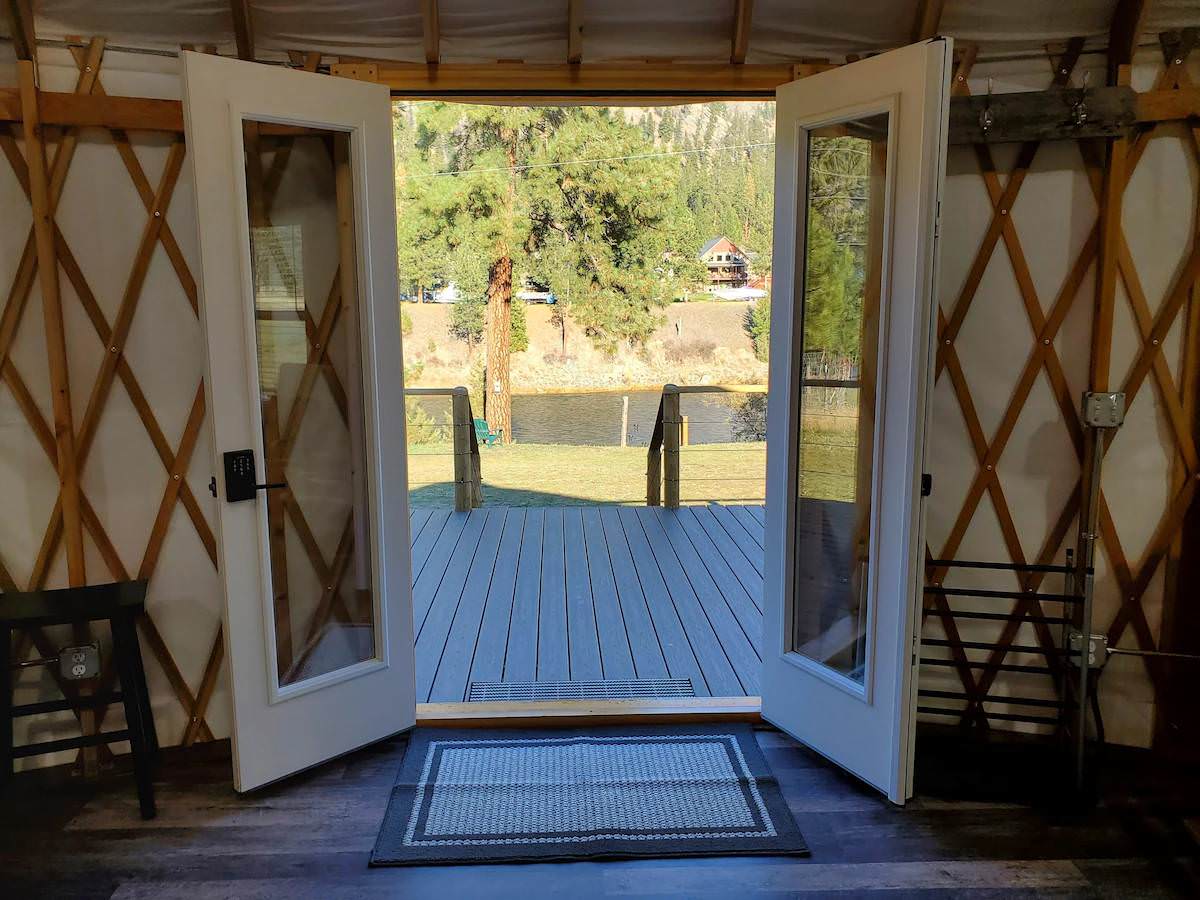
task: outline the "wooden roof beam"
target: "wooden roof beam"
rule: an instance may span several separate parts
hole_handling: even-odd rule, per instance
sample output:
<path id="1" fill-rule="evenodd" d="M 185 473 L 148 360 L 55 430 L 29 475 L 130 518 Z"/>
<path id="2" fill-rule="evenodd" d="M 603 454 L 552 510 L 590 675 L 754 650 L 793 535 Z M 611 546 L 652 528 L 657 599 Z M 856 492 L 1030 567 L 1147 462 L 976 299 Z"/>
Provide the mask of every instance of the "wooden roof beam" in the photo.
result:
<path id="1" fill-rule="evenodd" d="M 1118 0 L 1111 22 L 1108 43 L 1108 79 L 1110 84 L 1116 84 L 1120 67 L 1131 64 L 1141 34 L 1144 29 L 1151 0 Z"/>
<path id="2" fill-rule="evenodd" d="M 583 28 L 583 0 L 568 0 L 567 56 L 567 62 L 572 65 L 576 65 L 582 62 Z"/>
<path id="3" fill-rule="evenodd" d="M 425 58 L 427 64 L 438 64 L 440 60 L 440 30 L 438 0 L 421 0 L 421 12 L 423 27 L 423 35 Z"/>
<path id="4" fill-rule="evenodd" d="M 238 57 L 244 60 L 255 60 L 255 50 L 253 28 L 249 4 L 249 0 L 230 0 L 231 11 Z"/>
<path id="5" fill-rule="evenodd" d="M 940 22 L 945 7 L 945 0 L 919 0 L 911 34 L 912 43 L 934 38 L 939 34 Z"/>
<path id="6" fill-rule="evenodd" d="M 740 65 L 745 63 L 749 46 L 753 9 L 753 0 L 735 0 L 730 60 L 731 64 Z"/>
<path id="7" fill-rule="evenodd" d="M 4 9 L 10 28 L 10 32 L 17 59 L 36 61 L 36 51 L 34 25 L 31 0 L 3 0 Z"/>

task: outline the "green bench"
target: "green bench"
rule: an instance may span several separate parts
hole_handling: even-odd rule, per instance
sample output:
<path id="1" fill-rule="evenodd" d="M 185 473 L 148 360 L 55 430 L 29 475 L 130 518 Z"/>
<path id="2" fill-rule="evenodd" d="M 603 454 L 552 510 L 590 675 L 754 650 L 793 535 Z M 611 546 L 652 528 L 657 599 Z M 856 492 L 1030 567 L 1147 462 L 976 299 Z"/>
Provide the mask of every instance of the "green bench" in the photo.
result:
<path id="1" fill-rule="evenodd" d="M 477 440 L 480 444 L 490 447 L 500 440 L 502 435 L 502 429 L 495 432 L 491 431 L 485 419 L 479 418 L 473 418 L 474 426 Z"/>

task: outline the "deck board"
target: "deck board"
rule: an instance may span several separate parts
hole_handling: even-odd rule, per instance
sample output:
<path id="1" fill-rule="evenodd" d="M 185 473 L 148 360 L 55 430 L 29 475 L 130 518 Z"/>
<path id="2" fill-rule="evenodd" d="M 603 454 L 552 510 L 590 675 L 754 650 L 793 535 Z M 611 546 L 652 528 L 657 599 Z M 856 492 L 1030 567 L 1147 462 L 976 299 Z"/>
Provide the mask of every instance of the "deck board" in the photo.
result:
<path id="1" fill-rule="evenodd" d="M 657 561 L 639 521 L 639 511 L 622 507 L 617 512 L 633 559 L 635 571 L 642 585 L 653 626 L 658 638 L 671 678 L 690 678 L 697 694 L 711 695 L 703 670 L 694 652 L 686 630 L 668 590 Z"/>
<path id="2" fill-rule="evenodd" d="M 423 703 L 464 701 L 472 681 L 555 681 L 616 679 L 691 678 L 697 696 L 757 695 L 760 669 L 762 520 L 756 508 L 711 506 L 672 510 L 644 507 L 481 508 L 467 513 L 415 510 L 412 516 L 413 565 L 418 697 Z"/>
<path id="3" fill-rule="evenodd" d="M 737 516 L 730 508 L 711 503 L 704 510 L 712 515 L 718 522 L 728 536 L 738 547 L 746 558 L 761 576 L 763 571 L 763 549 L 761 544 L 757 542 Z"/>
<path id="4" fill-rule="evenodd" d="M 460 514 L 467 517 L 466 524 L 448 557 L 446 566 L 436 590 L 430 599 L 428 611 L 420 625 L 416 624 L 416 678 L 418 698 L 427 698 L 442 657 L 449 631 L 460 601 L 487 517 L 494 510 Z"/>
<path id="5" fill-rule="evenodd" d="M 502 679 L 506 681 L 534 681 L 537 673 L 537 644 L 541 571 L 541 552 L 545 509 L 529 509 L 526 514 L 518 563 L 512 614 L 509 627 L 508 642 Z"/>
<path id="6" fill-rule="evenodd" d="M 595 618 L 601 656 L 602 677 L 608 679 L 633 679 L 637 677 L 628 633 L 621 609 L 612 563 L 598 510 L 594 508 L 583 508 L 581 517 L 585 550 L 587 557 Z"/>
<path id="7" fill-rule="evenodd" d="M 697 661 L 704 673 L 709 693 L 715 696 L 736 696 L 744 692 L 738 677 L 705 607 L 699 599 L 690 579 L 690 573 L 685 571 L 658 518 L 656 509 L 651 511 L 656 514 L 636 516 L 645 534 L 681 623 L 686 623 L 684 630 Z M 733 622 L 736 632 L 740 634 L 740 628 Z"/>
<path id="8" fill-rule="evenodd" d="M 637 679 L 659 679 L 668 677 L 667 663 L 649 614 L 649 610 L 641 583 L 637 576 L 626 538 L 615 508 L 598 509 L 612 564 L 621 610 L 631 648 Z"/>
<path id="9" fill-rule="evenodd" d="M 543 536 L 542 558 L 537 650 L 537 681 L 569 681 L 569 652 L 567 632 L 564 527 L 564 509 L 550 507 L 546 512 Z"/>
<path id="10" fill-rule="evenodd" d="M 430 689 L 430 696 L 465 698 L 466 690 L 476 646 L 479 641 L 485 601 L 490 590 L 508 510 L 504 508 L 486 509 L 486 521 L 443 647 L 442 655 Z"/>
<path id="11" fill-rule="evenodd" d="M 590 574 L 583 531 L 582 510 L 578 508 L 564 509 L 564 540 L 566 563 L 567 626 L 570 680 L 595 681 L 603 678 L 599 640 L 594 607 Z"/>
<path id="12" fill-rule="evenodd" d="M 514 604 L 517 569 L 524 530 L 526 510 L 522 509 L 508 509 L 490 585 L 488 589 L 482 620 L 470 670 L 470 681 L 498 681 L 502 678 L 510 625 Z"/>

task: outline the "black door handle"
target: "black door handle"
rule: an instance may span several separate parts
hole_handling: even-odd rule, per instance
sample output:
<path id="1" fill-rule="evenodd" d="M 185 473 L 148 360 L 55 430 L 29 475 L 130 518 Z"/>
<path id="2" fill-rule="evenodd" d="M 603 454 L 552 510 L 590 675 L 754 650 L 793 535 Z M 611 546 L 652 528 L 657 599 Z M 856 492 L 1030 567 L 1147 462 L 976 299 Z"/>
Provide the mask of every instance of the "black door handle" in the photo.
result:
<path id="1" fill-rule="evenodd" d="M 254 486 L 256 491 L 259 490 L 286 489 L 288 488 L 288 482 L 277 482 L 275 483 L 257 484 Z"/>

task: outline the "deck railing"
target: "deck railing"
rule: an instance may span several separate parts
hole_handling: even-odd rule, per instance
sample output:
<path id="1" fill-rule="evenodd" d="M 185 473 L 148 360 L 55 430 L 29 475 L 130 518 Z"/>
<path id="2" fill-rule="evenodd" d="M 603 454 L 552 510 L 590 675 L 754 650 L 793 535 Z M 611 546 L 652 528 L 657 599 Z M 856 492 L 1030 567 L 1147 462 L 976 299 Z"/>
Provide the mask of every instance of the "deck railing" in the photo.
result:
<path id="1" fill-rule="evenodd" d="M 760 384 L 732 385 L 681 385 L 667 384 L 663 388 L 658 412 L 648 449 L 646 503 L 650 506 L 664 505 L 669 508 L 677 508 L 680 504 L 681 469 L 681 448 L 689 445 L 689 418 L 681 413 L 681 395 L 712 393 L 751 394 L 767 394 L 768 386 Z M 805 378 L 801 380 L 802 388 L 861 389 L 863 383 L 857 379 Z M 740 477 L 730 475 L 729 480 Z"/>
<path id="2" fill-rule="evenodd" d="M 461 512 L 483 505 L 480 454 L 468 389 L 463 386 L 442 388 L 405 388 L 405 397 L 447 396 L 451 398 L 451 427 L 453 448 L 454 488 L 455 510 Z"/>
<path id="3" fill-rule="evenodd" d="M 710 393 L 765 394 L 768 386 L 759 384 L 739 385 L 693 385 L 681 386 L 667 383 L 663 388 L 659 407 L 647 454 L 646 504 L 650 506 L 664 505 L 668 508 L 678 508 L 680 504 L 680 448 L 687 443 L 688 419 L 681 415 L 680 395 Z"/>

